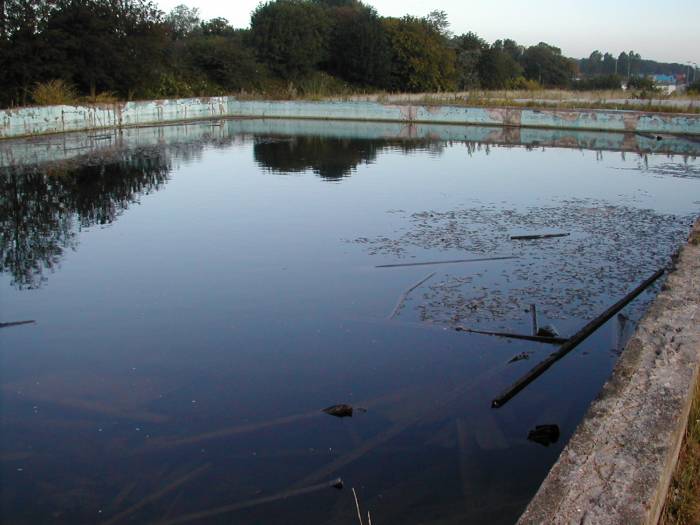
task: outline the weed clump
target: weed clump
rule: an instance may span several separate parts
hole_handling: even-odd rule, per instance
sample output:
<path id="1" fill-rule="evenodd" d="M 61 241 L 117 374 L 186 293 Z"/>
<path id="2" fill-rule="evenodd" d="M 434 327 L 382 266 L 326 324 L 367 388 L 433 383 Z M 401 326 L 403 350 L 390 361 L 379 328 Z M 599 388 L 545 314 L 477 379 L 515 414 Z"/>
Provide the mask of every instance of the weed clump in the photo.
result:
<path id="1" fill-rule="evenodd" d="M 55 79 L 40 83 L 37 83 L 32 93 L 32 98 L 36 104 L 41 106 L 50 105 L 73 104 L 77 103 L 78 99 L 77 93 L 74 86 L 60 79 Z"/>

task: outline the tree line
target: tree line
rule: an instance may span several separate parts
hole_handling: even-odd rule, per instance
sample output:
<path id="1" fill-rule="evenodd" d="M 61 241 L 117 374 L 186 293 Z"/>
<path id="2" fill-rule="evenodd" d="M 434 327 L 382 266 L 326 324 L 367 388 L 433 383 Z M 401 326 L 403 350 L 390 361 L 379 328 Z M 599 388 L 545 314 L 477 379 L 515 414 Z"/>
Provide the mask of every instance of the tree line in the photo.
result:
<path id="1" fill-rule="evenodd" d="M 247 29 L 235 29 L 223 17 L 202 21 L 197 10 L 181 4 L 166 15 L 148 0 L 0 0 L 0 104 L 6 107 L 40 102 L 39 85 L 57 86 L 71 95 L 99 100 L 193 96 L 248 92 L 275 96 L 356 91 L 426 92 L 455 90 L 575 86 L 580 74 L 609 74 L 609 55 L 593 54 L 582 62 L 564 56 L 559 48 L 546 43 L 525 47 L 508 38 L 490 44 L 474 33 L 452 35 L 445 12 L 434 11 L 423 17 L 381 17 L 374 9 L 358 0 L 271 0 L 256 7 Z M 641 67 L 647 67 L 638 55 L 624 54 Z M 616 61 L 618 73 L 625 70 L 622 54 Z"/>

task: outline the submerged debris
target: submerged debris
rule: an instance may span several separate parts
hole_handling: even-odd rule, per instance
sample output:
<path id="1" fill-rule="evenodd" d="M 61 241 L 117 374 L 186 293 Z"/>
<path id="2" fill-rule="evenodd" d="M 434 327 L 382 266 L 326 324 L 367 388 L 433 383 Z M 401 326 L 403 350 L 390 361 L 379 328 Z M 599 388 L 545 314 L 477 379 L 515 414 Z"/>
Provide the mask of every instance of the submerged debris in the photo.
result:
<path id="1" fill-rule="evenodd" d="M 535 240 L 552 238 L 565 237 L 569 236 L 571 233 L 558 233 L 556 234 L 537 234 L 527 235 L 511 236 L 510 239 L 513 240 Z"/>
<path id="2" fill-rule="evenodd" d="M 12 322 L 0 323 L 0 328 L 4 328 L 23 325 L 30 324 L 34 324 L 37 322 L 34 320 L 25 320 L 23 321 L 18 321 Z"/>
<path id="3" fill-rule="evenodd" d="M 338 478 L 332 482 L 331 487 L 335 488 L 339 490 L 343 489 L 344 485 L 344 483 L 342 479 L 340 478 Z"/>
<path id="4" fill-rule="evenodd" d="M 496 256 L 494 257 L 471 259 L 446 260 L 438 261 L 421 262 L 409 263 L 402 263 L 379 265 L 375 268 L 392 268 L 403 267 L 422 266 L 431 265 L 454 264 L 460 263 L 481 262 L 515 259 L 518 257 L 508 256 Z"/>
<path id="5" fill-rule="evenodd" d="M 508 364 L 520 361 L 529 359 L 533 352 L 529 351 L 527 352 L 523 352 L 515 356 L 508 361 Z"/>
<path id="6" fill-rule="evenodd" d="M 551 338 L 555 338 L 560 335 L 558 331 L 552 324 L 540 327 L 537 331 L 537 336 Z"/>
<path id="7" fill-rule="evenodd" d="M 560 430 L 557 424 L 549 424 L 547 425 L 539 425 L 535 427 L 535 429 L 529 431 L 527 439 L 547 447 L 557 442 L 560 436 Z"/>
<path id="8" fill-rule="evenodd" d="M 693 216 L 665 214 L 627 204 L 616 204 L 596 199 L 563 199 L 554 205 L 525 208 L 505 208 L 499 203 L 442 211 L 431 210 L 404 215 L 405 223 L 396 232 L 374 238 L 356 238 L 369 254 L 403 258 L 438 259 L 437 254 L 444 253 L 446 259 L 475 258 L 503 252 L 505 245 L 517 259 L 492 264 L 474 264 L 464 269 L 457 266 L 429 283 L 416 306 L 416 314 L 420 320 L 453 327 L 460 324 L 476 327 L 479 323 L 504 332 L 521 331 L 513 329 L 513 322 L 518 322 L 530 329 L 529 305 L 535 303 L 540 317 L 551 321 L 588 319 L 592 312 L 604 309 L 613 297 L 623 295 L 631 285 L 666 263 L 679 245 L 685 242 Z M 511 243 L 507 240 L 511 231 L 543 231 L 554 226 L 571 234 L 552 243 Z M 645 308 L 651 298 L 644 298 L 630 307 L 629 317 L 636 318 Z"/>
<path id="9" fill-rule="evenodd" d="M 627 171 L 641 171 L 641 172 L 655 175 L 670 176 L 677 178 L 686 178 L 695 179 L 700 178 L 700 168 L 697 164 L 687 163 L 668 162 L 650 166 L 641 162 L 635 167 L 616 167 L 612 169 Z"/>
<path id="10" fill-rule="evenodd" d="M 472 329 L 461 326 L 455 327 L 455 331 L 472 333 L 476 334 L 507 338 L 524 340 L 549 344 L 562 344 L 567 341 L 567 339 L 555 337 L 556 336 L 549 336 L 518 334 L 502 332 L 496 332 Z"/>
<path id="11" fill-rule="evenodd" d="M 337 417 L 341 418 L 348 417 L 352 417 L 355 411 L 364 413 L 368 410 L 365 408 L 357 407 L 353 407 L 347 404 L 341 404 L 328 407 L 322 410 L 325 413 Z"/>
<path id="12" fill-rule="evenodd" d="M 388 318 L 392 319 L 398 315 L 404 304 L 409 294 L 414 290 L 432 278 L 435 274 L 435 271 L 422 279 L 418 282 L 413 285 L 404 292 L 401 295 L 395 307 L 390 314 Z"/>

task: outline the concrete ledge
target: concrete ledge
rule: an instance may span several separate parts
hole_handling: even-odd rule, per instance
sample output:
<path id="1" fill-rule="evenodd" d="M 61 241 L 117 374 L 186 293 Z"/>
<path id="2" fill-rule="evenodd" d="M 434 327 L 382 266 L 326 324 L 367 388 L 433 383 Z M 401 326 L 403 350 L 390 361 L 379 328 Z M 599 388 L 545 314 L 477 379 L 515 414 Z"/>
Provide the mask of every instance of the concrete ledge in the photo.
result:
<path id="1" fill-rule="evenodd" d="M 544 128 L 635 133 L 700 135 L 700 114 L 648 113 L 635 111 L 534 109 L 501 107 L 495 108 L 398 104 L 385 104 L 374 102 L 362 102 L 242 101 L 232 97 L 207 97 L 201 98 L 134 102 L 81 106 L 56 106 L 0 110 L 0 138 L 6 138 L 66 132 L 130 127 L 224 117 L 280 118 L 371 121 L 491 126 L 521 128 Z"/>
<path id="2" fill-rule="evenodd" d="M 700 362 L 700 220 L 694 226 L 689 242 L 681 251 L 674 268 L 662 290 L 644 317 L 622 355 L 613 373 L 519 521 L 519 524 L 656 524 L 663 507 L 684 434 Z"/>

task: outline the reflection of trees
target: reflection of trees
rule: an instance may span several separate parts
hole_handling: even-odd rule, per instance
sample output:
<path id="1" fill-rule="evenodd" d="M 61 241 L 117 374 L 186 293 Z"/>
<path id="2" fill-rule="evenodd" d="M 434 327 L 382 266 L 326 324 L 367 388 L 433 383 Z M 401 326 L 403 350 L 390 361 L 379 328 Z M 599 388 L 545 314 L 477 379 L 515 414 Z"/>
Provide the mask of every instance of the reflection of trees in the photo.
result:
<path id="1" fill-rule="evenodd" d="M 431 151 L 435 148 L 435 143 L 430 141 L 407 141 L 375 139 L 345 139 L 314 136 L 306 136 L 290 138 L 255 138 L 254 159 L 262 166 L 276 173 L 291 173 L 311 170 L 326 180 L 338 180 L 351 175 L 357 166 L 363 163 L 368 164 L 373 162 L 380 151 L 387 148 L 399 148 L 403 153 L 432 146 Z"/>
<path id="2" fill-rule="evenodd" d="M 7 169 L 0 172 L 0 272 L 11 274 L 13 285 L 22 288 L 38 288 L 45 279 L 45 270 L 52 271 L 60 261 L 65 250 L 74 248 L 78 245 L 77 234 L 80 228 L 111 223 L 141 195 L 160 189 L 167 179 L 170 166 L 163 156 L 124 156 L 104 164 L 88 165 L 40 170 Z"/>

